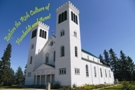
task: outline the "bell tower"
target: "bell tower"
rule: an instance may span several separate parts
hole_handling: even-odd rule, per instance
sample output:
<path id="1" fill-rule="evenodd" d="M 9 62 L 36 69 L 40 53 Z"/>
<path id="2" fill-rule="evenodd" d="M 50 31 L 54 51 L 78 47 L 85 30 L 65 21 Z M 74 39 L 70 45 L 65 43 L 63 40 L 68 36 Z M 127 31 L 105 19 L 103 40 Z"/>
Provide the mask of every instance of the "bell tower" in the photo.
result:
<path id="1" fill-rule="evenodd" d="M 72 78 L 74 74 L 74 70 L 75 68 L 79 68 L 79 64 L 81 64 L 81 41 L 80 32 L 79 11 L 69 0 L 67 3 L 61 6 L 56 10 L 57 14 L 56 27 L 56 58 L 55 67 L 56 65 L 55 71 L 56 75 L 55 76 L 56 81 L 59 81 L 63 85 L 68 85 L 72 86 L 74 83 L 74 79 Z M 66 81 L 63 79 L 68 78 L 70 78 L 66 80 Z"/>
<path id="2" fill-rule="evenodd" d="M 41 23 L 43 22 L 38 22 L 37 26 L 35 26 L 32 30 L 31 36 L 30 37 L 30 41 L 29 50 L 27 64 L 26 77 L 25 84 L 28 85 L 32 85 L 34 81 L 32 81 L 34 77 L 34 75 L 33 70 L 37 68 L 41 63 L 40 59 L 41 60 L 42 59 L 36 58 L 37 57 L 35 56 L 40 54 L 40 52 L 48 40 L 48 36 L 49 26 L 46 26 L 48 25 Z"/>

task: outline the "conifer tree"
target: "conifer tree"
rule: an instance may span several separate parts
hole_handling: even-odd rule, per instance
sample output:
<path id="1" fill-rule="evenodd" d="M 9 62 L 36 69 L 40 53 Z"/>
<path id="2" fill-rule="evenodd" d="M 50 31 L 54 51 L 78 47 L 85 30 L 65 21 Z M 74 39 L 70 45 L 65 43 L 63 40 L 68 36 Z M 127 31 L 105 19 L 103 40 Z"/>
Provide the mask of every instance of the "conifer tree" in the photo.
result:
<path id="1" fill-rule="evenodd" d="M 99 58 L 101 63 L 105 64 L 105 62 L 102 55 L 100 53 Z"/>
<path id="2" fill-rule="evenodd" d="M 107 66 L 110 66 L 109 54 L 108 53 L 105 49 L 104 51 L 104 55 L 105 63 Z"/>
<path id="3" fill-rule="evenodd" d="M 6 48 L 6 50 L 4 50 L 4 53 L 1 59 L 0 64 L 0 83 L 4 85 L 10 85 L 10 65 L 11 51 L 12 45 L 9 43 Z"/>
<path id="4" fill-rule="evenodd" d="M 114 77 L 117 78 L 117 57 L 112 48 L 109 50 L 110 56 L 110 64 L 111 68 L 114 73 Z"/>
<path id="5" fill-rule="evenodd" d="M 21 85 L 22 85 L 24 80 L 22 79 L 24 79 L 23 75 L 23 71 L 22 71 L 21 67 L 18 67 L 17 71 L 15 76 L 16 84 Z"/>

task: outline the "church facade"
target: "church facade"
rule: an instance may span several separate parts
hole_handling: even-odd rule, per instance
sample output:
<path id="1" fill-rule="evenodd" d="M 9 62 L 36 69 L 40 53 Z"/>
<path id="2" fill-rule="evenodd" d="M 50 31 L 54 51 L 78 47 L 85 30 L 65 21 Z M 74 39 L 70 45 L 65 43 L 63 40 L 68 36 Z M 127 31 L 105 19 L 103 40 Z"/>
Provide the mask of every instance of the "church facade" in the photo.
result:
<path id="1" fill-rule="evenodd" d="M 38 21 L 38 25 L 32 30 L 30 42 L 28 58 L 27 63 L 27 67 L 25 81 L 25 85 L 44 85 L 48 82 L 52 83 L 57 82 L 58 82 L 63 86 L 71 85 L 70 86 L 72 87 L 75 83 L 77 86 L 81 86 L 85 84 L 92 84 L 96 85 L 101 84 L 113 84 L 114 82 L 114 77 L 113 73 L 110 68 L 110 67 L 103 65 L 97 57 L 81 48 L 81 39 L 80 26 L 79 15 L 79 11 L 69 0 L 68 2 L 60 7 L 56 10 L 57 14 L 56 23 L 56 36 L 53 35 L 49 38 L 48 39 L 49 26 Z"/>

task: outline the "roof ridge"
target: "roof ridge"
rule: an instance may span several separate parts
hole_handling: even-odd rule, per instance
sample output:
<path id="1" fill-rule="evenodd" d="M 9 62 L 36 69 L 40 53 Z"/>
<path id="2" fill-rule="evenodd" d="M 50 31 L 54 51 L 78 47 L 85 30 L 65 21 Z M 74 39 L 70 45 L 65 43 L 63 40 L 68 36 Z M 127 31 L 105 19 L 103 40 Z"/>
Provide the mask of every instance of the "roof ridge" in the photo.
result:
<path id="1" fill-rule="evenodd" d="M 83 52 L 93 56 L 99 59 L 98 57 L 91 53 L 83 49 L 81 49 L 82 51 Z"/>

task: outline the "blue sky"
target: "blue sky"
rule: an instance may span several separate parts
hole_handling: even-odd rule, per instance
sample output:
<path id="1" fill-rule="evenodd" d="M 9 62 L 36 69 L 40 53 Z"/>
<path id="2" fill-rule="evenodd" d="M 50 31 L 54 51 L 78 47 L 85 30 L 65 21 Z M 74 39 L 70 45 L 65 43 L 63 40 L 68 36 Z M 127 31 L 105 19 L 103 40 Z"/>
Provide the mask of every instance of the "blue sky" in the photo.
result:
<path id="1" fill-rule="evenodd" d="M 71 1 L 80 11 L 80 26 L 81 32 L 82 48 L 88 51 L 97 56 L 99 56 L 99 54 L 103 54 L 104 49 L 109 50 L 110 48 L 114 48 L 113 49 L 119 58 L 119 54 L 120 50 L 124 50 L 123 51 L 126 55 L 131 57 L 134 61 L 135 63 L 135 40 L 134 42 L 135 36 L 135 1 L 133 0 L 71 0 Z M 43 22 L 44 23 L 50 26 L 50 31 L 49 35 L 51 35 L 51 31 L 54 30 L 56 33 L 56 9 L 60 6 L 66 3 L 69 0 L 0 0 L 0 30 L 1 28 L 0 37 L 0 56 L 1 58 L 6 47 L 9 42 L 12 44 L 12 52 L 11 63 L 11 67 L 16 71 L 19 66 L 21 66 L 23 70 L 27 62 L 28 55 L 28 51 L 30 39 L 30 34 L 29 32 L 19 45 L 15 42 L 17 38 L 19 38 L 22 34 L 22 30 L 26 30 L 25 29 L 27 25 L 32 25 L 36 20 L 36 18 L 38 18 L 46 16 L 50 13 L 51 13 L 51 18 Z M 8 42 L 4 40 L 4 36 L 8 35 L 8 29 L 12 29 L 14 27 L 14 23 L 15 21 L 19 21 L 20 17 L 25 15 L 25 13 L 35 9 L 35 7 L 39 7 L 38 8 L 49 5 L 47 4 L 50 3 L 50 9 L 49 11 L 45 10 L 34 15 L 30 17 L 18 27 L 12 36 L 12 38 Z"/>

